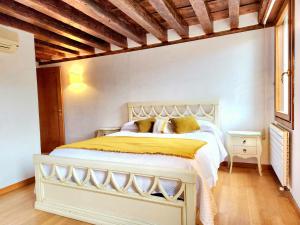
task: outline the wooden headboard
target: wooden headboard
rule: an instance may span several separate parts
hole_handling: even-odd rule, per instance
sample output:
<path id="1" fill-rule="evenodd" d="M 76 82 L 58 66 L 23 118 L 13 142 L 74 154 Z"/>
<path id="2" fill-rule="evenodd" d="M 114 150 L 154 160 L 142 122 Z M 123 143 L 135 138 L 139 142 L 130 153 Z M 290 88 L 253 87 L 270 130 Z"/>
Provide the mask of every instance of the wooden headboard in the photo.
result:
<path id="1" fill-rule="evenodd" d="M 194 115 L 197 119 L 201 119 L 206 120 L 212 122 L 218 126 L 220 125 L 219 116 L 219 104 L 216 102 L 138 102 L 136 103 L 128 103 L 128 109 L 129 121 L 137 120 L 152 117 L 167 117 L 171 118 L 176 117 L 180 117 L 188 115 Z"/>

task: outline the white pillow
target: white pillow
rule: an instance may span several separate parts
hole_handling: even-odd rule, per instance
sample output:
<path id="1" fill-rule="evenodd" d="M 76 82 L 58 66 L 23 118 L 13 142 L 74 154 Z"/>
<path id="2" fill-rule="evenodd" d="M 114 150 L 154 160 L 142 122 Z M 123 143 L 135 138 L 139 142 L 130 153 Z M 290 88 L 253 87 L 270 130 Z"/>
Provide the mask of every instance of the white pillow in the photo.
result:
<path id="1" fill-rule="evenodd" d="M 200 127 L 200 131 L 208 132 L 212 133 L 216 135 L 223 141 L 223 133 L 216 125 L 209 121 L 205 120 L 197 120 L 198 123 Z"/>
<path id="2" fill-rule="evenodd" d="M 135 125 L 135 121 L 131 121 L 129 122 L 128 122 L 122 125 L 124 126 L 121 127 L 121 131 L 127 131 L 134 132 L 138 132 L 138 128 L 136 124 Z"/>
<path id="3" fill-rule="evenodd" d="M 156 118 L 153 128 L 153 133 L 174 133 L 172 132 L 171 121 L 170 123 L 169 118 Z"/>

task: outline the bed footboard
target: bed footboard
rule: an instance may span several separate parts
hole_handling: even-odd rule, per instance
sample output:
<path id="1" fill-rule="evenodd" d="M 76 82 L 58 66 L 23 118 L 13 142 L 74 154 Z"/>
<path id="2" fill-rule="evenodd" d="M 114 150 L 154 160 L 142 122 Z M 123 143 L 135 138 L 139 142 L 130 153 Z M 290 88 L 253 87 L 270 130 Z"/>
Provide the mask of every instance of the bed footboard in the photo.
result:
<path id="1" fill-rule="evenodd" d="M 36 185 L 35 188 L 36 197 L 35 208 L 41 210 L 94 224 L 111 225 L 195 225 L 196 217 L 196 174 L 192 171 L 163 169 L 144 166 L 129 165 L 122 163 L 113 163 L 98 161 L 66 158 L 43 155 L 35 155 L 34 158 Z M 178 189 L 174 195 L 170 196 L 161 183 L 162 180 L 178 181 L 179 184 Z M 139 177 L 147 177 L 153 180 L 150 188 L 146 191 L 141 188 L 137 179 Z M 115 178 L 115 174 L 125 174 L 128 178 L 124 184 L 120 185 Z M 102 171 L 106 176 L 101 183 L 95 174 L 98 171 Z M 78 176 L 78 170 L 84 171 L 84 176 Z M 160 193 L 160 196 L 154 195 L 154 193 Z M 61 173 L 63 167 L 65 172 Z"/>

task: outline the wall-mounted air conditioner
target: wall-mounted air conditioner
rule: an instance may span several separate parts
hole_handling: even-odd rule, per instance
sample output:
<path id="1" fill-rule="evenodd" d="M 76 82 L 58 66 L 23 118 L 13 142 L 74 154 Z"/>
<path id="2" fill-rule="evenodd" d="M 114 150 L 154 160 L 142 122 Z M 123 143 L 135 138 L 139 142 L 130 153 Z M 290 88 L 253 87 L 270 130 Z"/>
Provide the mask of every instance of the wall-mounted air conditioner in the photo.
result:
<path id="1" fill-rule="evenodd" d="M 19 41 L 18 34 L 15 32 L 9 30 L 2 27 L 0 27 L 0 52 L 4 52 L 9 53 L 15 52 L 19 46 Z"/>

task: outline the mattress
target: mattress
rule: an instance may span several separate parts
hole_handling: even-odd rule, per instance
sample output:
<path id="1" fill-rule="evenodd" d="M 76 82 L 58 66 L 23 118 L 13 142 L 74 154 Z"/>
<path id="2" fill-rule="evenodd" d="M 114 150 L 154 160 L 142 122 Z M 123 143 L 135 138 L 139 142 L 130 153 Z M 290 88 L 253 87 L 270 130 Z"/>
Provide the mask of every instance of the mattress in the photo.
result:
<path id="1" fill-rule="evenodd" d="M 210 225 L 214 223 L 213 220 L 216 209 L 210 188 L 216 185 L 218 174 L 217 174 L 220 163 L 226 158 L 227 152 L 223 144 L 220 136 L 215 132 L 205 132 L 197 131 L 192 133 L 180 134 L 165 134 L 143 133 L 138 133 L 125 131 L 121 131 L 110 135 L 113 136 L 123 136 L 146 137 L 173 138 L 179 138 L 192 139 L 205 141 L 208 143 L 196 152 L 195 159 L 187 159 L 173 156 L 125 153 L 112 152 L 78 149 L 55 149 L 50 154 L 51 156 L 93 160 L 98 160 L 117 163 L 123 163 L 139 165 L 153 166 L 159 168 L 174 168 L 197 171 L 197 207 L 201 209 L 198 216 L 199 220 L 206 225 Z M 161 183 L 167 193 L 170 195 L 176 194 L 180 186 L 179 181 L 161 180 Z M 137 181 L 142 190 L 148 191 L 152 183 L 151 178 L 143 177 L 137 177 Z M 115 179 L 120 187 L 124 186 L 129 177 L 124 174 L 115 174 Z M 101 182 L 105 179 L 105 172 L 96 172 L 97 180 Z M 86 171 L 80 170 L 77 172 L 79 179 L 84 179 Z M 67 173 L 67 168 L 60 168 L 60 173 L 63 175 Z M 46 173 L 50 173 L 50 169 L 45 168 Z M 130 189 L 128 190 L 134 192 L 135 190 Z"/>

